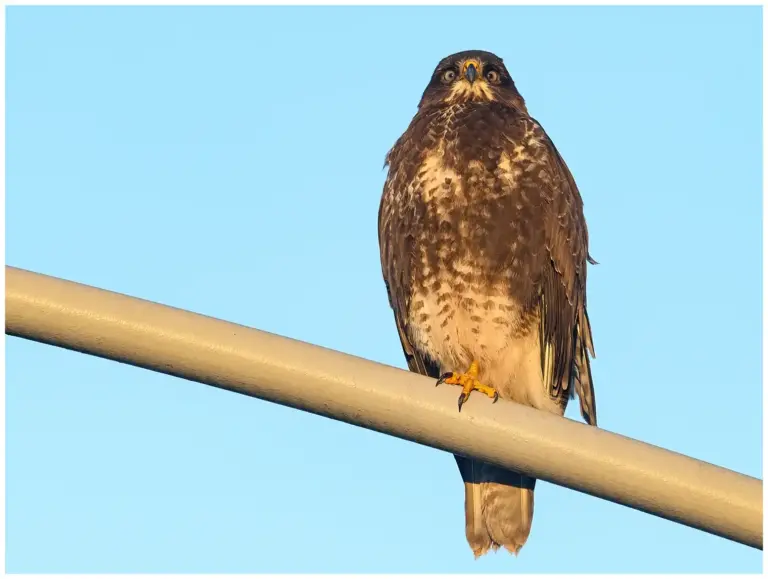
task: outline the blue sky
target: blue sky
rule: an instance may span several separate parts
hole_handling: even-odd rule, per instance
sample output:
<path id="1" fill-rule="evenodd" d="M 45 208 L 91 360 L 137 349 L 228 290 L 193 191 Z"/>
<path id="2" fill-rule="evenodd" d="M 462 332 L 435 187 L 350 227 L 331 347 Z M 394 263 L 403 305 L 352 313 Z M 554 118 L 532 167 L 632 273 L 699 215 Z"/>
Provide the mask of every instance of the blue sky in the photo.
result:
<path id="1" fill-rule="evenodd" d="M 386 152 L 406 127 L 435 64 L 449 53 L 475 47 L 502 55 L 531 111 L 555 141 L 583 192 L 593 255 L 601 264 L 590 268 L 589 303 L 598 357 L 593 366 L 601 427 L 755 476 L 761 476 L 761 128 L 761 8 L 576 7 L 380 8 L 78 8 L 12 7 L 7 9 L 6 120 L 7 263 L 222 318 L 401 367 L 405 366 L 380 273 L 376 220 Z M 7 339 L 7 568 L 8 572 L 754 572 L 762 568 L 759 551 L 544 482 L 537 486 L 533 534 L 517 559 L 502 552 L 474 561 L 463 535 L 463 488 L 454 461 L 448 454 L 276 405 L 109 361 L 12 338 Z"/>

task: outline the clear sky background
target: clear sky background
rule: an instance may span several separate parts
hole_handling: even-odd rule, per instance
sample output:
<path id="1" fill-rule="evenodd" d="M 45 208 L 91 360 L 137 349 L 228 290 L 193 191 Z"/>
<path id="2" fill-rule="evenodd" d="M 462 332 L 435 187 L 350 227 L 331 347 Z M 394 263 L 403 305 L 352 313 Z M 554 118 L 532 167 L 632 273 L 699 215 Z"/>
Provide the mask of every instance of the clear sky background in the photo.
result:
<path id="1" fill-rule="evenodd" d="M 385 153 L 408 124 L 436 62 L 450 53 L 474 47 L 502 55 L 531 111 L 553 138 L 583 191 L 593 256 L 601 263 L 589 272 L 589 303 L 598 357 L 593 366 L 601 427 L 739 471 L 761 477 L 761 109 L 762 103 L 761 8 L 576 7 L 416 8 L 82 8 L 10 7 L 7 14 L 7 263 L 191 310 L 402 367 L 404 363 L 380 271 L 376 225 Z M 533 534 L 517 559 L 502 551 L 475 561 L 464 539 L 463 488 L 453 458 L 445 453 L 240 395 L 65 350 L 11 338 L 7 339 L 7 568 L 8 572 L 755 572 L 761 569 L 761 552 L 545 482 L 538 483 Z M 578 419 L 576 403 L 566 415 Z"/>

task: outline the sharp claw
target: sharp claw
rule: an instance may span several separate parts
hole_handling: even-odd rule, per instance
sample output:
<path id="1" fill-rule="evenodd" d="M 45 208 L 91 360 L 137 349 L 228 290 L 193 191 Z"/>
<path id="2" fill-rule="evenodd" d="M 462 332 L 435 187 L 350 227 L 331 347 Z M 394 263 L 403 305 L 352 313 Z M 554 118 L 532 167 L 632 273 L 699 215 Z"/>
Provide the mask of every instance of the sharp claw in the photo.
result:
<path id="1" fill-rule="evenodd" d="M 495 404 L 498 400 L 499 398 L 499 396 L 498 392 L 494 392 L 493 402 L 491 402 Z"/>
<path id="2" fill-rule="evenodd" d="M 450 378 L 453 374 L 453 372 L 446 372 L 440 376 L 436 384 L 436 386 L 438 386 L 443 383 L 446 379 Z"/>
<path id="3" fill-rule="evenodd" d="M 458 400 L 458 411 L 461 412 L 462 407 L 467 398 L 465 396 L 463 392 L 459 397 Z"/>

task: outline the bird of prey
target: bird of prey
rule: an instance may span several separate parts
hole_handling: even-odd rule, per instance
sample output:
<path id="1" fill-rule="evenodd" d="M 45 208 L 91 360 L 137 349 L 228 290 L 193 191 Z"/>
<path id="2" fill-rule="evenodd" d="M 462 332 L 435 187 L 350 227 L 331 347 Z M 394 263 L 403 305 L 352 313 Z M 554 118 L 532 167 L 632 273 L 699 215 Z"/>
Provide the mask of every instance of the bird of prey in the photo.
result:
<path id="1" fill-rule="evenodd" d="M 526 105 L 501 59 L 486 51 L 465 51 L 446 57 L 437 66 L 423 94 L 413 120 L 386 156 L 388 171 L 379 210 L 379 239 L 383 276 L 409 369 L 443 383 L 461 386 L 459 413 L 473 391 L 523 404 L 562 416 L 569 399 L 578 393 L 582 416 L 588 424 L 596 425 L 596 408 L 590 366 L 594 352 L 586 304 L 586 268 L 591 259 L 582 200 L 570 171 L 541 125 L 528 114 Z M 471 459 L 455 456 L 465 487 L 466 538 L 476 558 L 501 546 L 516 555 L 529 537 L 533 514 L 534 478 Z"/>

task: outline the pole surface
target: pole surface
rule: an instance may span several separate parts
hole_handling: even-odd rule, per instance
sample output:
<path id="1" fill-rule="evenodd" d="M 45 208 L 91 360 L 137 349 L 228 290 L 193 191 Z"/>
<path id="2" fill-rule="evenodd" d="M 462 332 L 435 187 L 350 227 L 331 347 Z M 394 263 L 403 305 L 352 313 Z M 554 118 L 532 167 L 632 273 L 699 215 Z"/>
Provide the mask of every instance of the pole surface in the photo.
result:
<path id="1" fill-rule="evenodd" d="M 435 388 L 435 381 L 403 370 L 232 323 L 89 286 L 6 266 L 6 333 L 188 379 L 332 418 L 454 453 L 474 457 L 761 549 L 762 545 L 762 480 L 596 428 L 504 400 L 494 404 L 483 396 L 472 397 L 459 414 L 456 405 L 457 390 L 450 387 Z"/>

